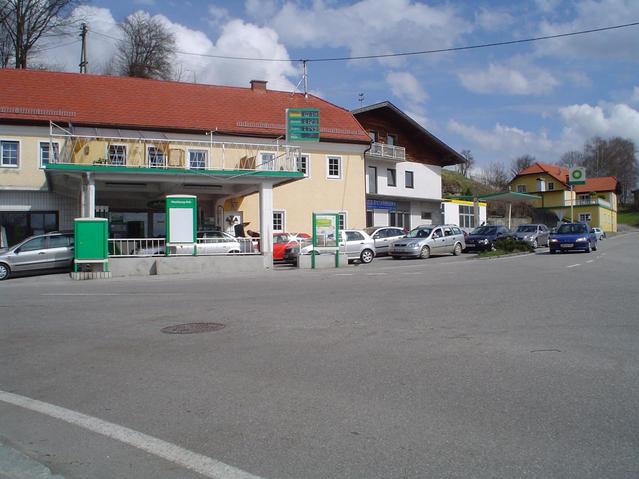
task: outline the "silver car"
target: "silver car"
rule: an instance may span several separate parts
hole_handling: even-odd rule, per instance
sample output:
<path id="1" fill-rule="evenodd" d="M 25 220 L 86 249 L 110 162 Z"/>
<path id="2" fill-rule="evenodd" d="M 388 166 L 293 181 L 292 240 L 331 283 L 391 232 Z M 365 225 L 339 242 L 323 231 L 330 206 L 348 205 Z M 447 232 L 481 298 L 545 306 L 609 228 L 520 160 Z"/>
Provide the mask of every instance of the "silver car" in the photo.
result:
<path id="1" fill-rule="evenodd" d="M 73 263 L 74 255 L 74 235 L 70 233 L 49 233 L 30 237 L 20 243 L 0 252 L 0 280 L 6 279 L 15 272 L 30 271 L 41 271 L 66 268 L 70 269 Z"/>
<path id="2" fill-rule="evenodd" d="M 405 237 L 392 242 L 389 249 L 389 253 L 393 258 L 410 257 L 418 257 L 424 259 L 433 254 L 435 255 L 451 253 L 456 256 L 460 255 L 465 247 L 464 236 L 463 232 L 457 225 L 439 225 L 433 226 L 430 225 L 426 226 L 420 226 L 410 231 Z"/>
<path id="3" fill-rule="evenodd" d="M 523 224 L 518 226 L 513 235 L 514 239 L 527 242 L 534 248 L 541 246 L 548 246 L 550 230 L 543 224 Z"/>
<path id="4" fill-rule="evenodd" d="M 364 230 L 374 240 L 376 255 L 377 256 L 388 254 L 390 243 L 397 239 L 404 237 L 405 233 L 403 229 L 398 227 L 369 227 Z"/>
<path id="5" fill-rule="evenodd" d="M 351 230 L 349 229 L 340 231 L 341 240 L 340 238 L 339 249 L 341 254 L 346 254 L 349 261 L 358 260 L 366 264 L 371 263 L 376 254 L 375 249 L 375 242 L 364 230 Z M 301 248 L 300 254 L 322 254 L 322 248 L 318 247 L 314 248 L 311 244 Z M 287 253 L 285 250 L 285 258 Z"/>

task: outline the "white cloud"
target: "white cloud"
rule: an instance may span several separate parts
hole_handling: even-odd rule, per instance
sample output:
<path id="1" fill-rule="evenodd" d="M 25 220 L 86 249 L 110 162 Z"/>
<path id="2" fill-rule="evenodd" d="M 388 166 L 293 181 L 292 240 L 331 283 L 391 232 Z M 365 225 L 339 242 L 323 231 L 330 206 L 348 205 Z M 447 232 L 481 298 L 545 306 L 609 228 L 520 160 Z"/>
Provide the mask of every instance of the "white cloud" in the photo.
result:
<path id="1" fill-rule="evenodd" d="M 361 0 L 352 4 L 334 7 L 326 2 L 318 0 L 311 3 L 286 2 L 269 23 L 287 44 L 294 44 L 299 47 L 324 48 L 345 48 L 353 55 L 385 54 L 436 46 L 442 48 L 453 46 L 462 34 L 471 30 L 471 24 L 459 16 L 453 7 L 445 5 L 435 7 L 410 0 Z"/>
<path id="2" fill-rule="evenodd" d="M 515 127 L 507 126 L 497 123 L 492 130 L 485 130 L 472 126 L 466 125 L 455 120 L 450 120 L 448 124 L 448 129 L 483 149 L 487 151 L 504 155 L 509 158 L 525 154 L 531 154 L 540 158 L 552 151 L 555 146 L 553 142 L 544 131 L 537 133 L 526 131 Z"/>
<path id="3" fill-rule="evenodd" d="M 544 12 L 551 12 L 555 10 L 558 6 L 561 1 L 562 0 L 535 0 L 535 2 L 540 10 Z"/>
<path id="4" fill-rule="evenodd" d="M 214 27 L 216 27 L 230 19 L 230 14 L 226 8 L 217 6 L 217 5 L 212 4 L 208 6 L 209 19 L 209 23 Z"/>
<path id="5" fill-rule="evenodd" d="M 560 83 L 553 75 L 543 69 L 530 65 L 508 65 L 491 63 L 488 68 L 482 71 L 469 70 L 458 74 L 459 79 L 464 87 L 471 91 L 478 93 L 502 93 L 514 95 L 540 95 L 549 93 Z"/>
<path id="6" fill-rule="evenodd" d="M 636 52 L 639 48 L 639 37 L 636 26 L 612 31 L 594 33 L 582 35 L 575 37 L 562 38 L 539 42 L 535 46 L 538 55 L 552 55 L 560 57 L 570 56 L 592 60 L 597 58 L 604 59 L 622 59 L 637 62 Z M 624 24 L 639 18 L 639 2 L 635 0 L 583 0 L 575 3 L 574 7 L 576 11 L 574 19 L 568 22 L 558 22 L 542 21 L 539 30 L 540 35 L 551 35 L 600 27 Z"/>
<path id="7" fill-rule="evenodd" d="M 87 46 L 88 69 L 89 73 L 102 73 L 116 51 L 116 39 L 120 38 L 120 31 L 109 9 L 89 6 L 78 6 L 71 15 L 75 25 L 85 21 L 89 27 Z M 44 42 L 40 45 L 45 50 L 35 56 L 34 61 L 38 63 L 44 63 L 54 68 L 69 71 L 79 71 L 80 54 L 81 46 L 78 36 L 78 28 L 74 28 L 66 33 L 68 38 L 53 38 L 50 43 Z"/>
<path id="8" fill-rule="evenodd" d="M 198 54 L 194 55 L 177 54 L 175 58 L 176 71 L 181 72 L 181 80 L 215 84 L 231 85 L 248 87 L 251 79 L 267 80 L 269 88 L 292 91 L 296 85 L 288 79 L 299 75 L 298 71 L 289 60 L 289 53 L 274 30 L 238 20 L 229 20 L 221 28 L 219 37 L 213 40 L 204 33 L 173 22 L 165 16 L 156 15 L 175 36 L 177 50 Z M 117 39 L 121 37 L 119 29 L 109 9 L 83 6 L 74 9 L 74 17 L 85 20 L 89 24 L 90 38 L 88 42 L 89 73 L 101 73 L 116 51 Z M 80 51 L 79 44 L 72 44 L 45 52 L 55 59 L 55 66 L 68 71 L 77 71 Z M 254 62 L 217 59 L 198 55 L 209 55 L 260 58 L 279 58 L 285 60 L 280 62 Z M 223 17 L 225 12 L 217 11 Z M 72 32 L 75 39 L 78 32 Z"/>
<path id="9" fill-rule="evenodd" d="M 392 94 L 410 104 L 413 103 L 422 103 L 428 99 L 428 96 L 426 92 L 422 87 L 414 75 L 408 72 L 401 72 L 391 71 L 386 76 L 386 83 L 390 86 Z"/>
<path id="10" fill-rule="evenodd" d="M 600 106 L 593 106 L 585 104 L 563 107 L 559 111 L 565 125 L 563 131 L 563 136 L 566 141 L 582 142 L 593 136 L 600 136 L 605 137 L 618 136 L 630 139 L 639 145 L 639 111 L 625 104 L 604 104 Z"/>
<path id="11" fill-rule="evenodd" d="M 514 21 L 513 15 L 505 11 L 494 10 L 494 9 L 481 8 L 475 15 L 476 23 L 483 29 L 487 31 L 497 31 L 511 25 Z"/>
<path id="12" fill-rule="evenodd" d="M 246 0 L 245 5 L 245 10 L 248 16 L 253 19 L 258 20 L 264 20 L 273 17 L 277 12 L 278 6 L 275 0 Z"/>

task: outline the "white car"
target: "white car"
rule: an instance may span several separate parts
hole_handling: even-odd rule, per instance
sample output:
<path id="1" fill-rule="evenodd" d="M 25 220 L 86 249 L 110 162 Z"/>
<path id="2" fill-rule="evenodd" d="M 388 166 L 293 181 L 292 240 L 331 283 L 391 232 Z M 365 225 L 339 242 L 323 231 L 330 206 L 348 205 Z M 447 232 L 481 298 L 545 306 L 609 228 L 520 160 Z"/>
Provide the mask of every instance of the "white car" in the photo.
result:
<path id="1" fill-rule="evenodd" d="M 606 234 L 601 228 L 595 227 L 593 227 L 591 232 L 596 235 L 597 241 L 601 241 L 602 239 L 606 239 Z"/>
<path id="2" fill-rule="evenodd" d="M 346 254 L 349 261 L 358 260 L 365 264 L 371 263 L 376 255 L 375 244 L 374 240 L 363 230 L 352 230 L 349 229 L 340 231 L 340 241 L 339 246 L 340 254 Z M 311 244 L 301 248 L 300 254 L 322 254 L 323 247 L 315 247 Z"/>
<path id="3" fill-rule="evenodd" d="M 196 246 L 198 255 L 222 254 L 238 253 L 242 252 L 242 246 L 238 239 L 227 233 L 219 231 L 197 231 L 197 244 Z M 135 255 L 153 256 L 166 254 L 164 245 L 159 245 L 154 247 L 140 248 L 135 251 Z M 182 246 L 171 246 L 171 253 L 181 255 L 193 255 L 193 248 L 190 244 Z"/>

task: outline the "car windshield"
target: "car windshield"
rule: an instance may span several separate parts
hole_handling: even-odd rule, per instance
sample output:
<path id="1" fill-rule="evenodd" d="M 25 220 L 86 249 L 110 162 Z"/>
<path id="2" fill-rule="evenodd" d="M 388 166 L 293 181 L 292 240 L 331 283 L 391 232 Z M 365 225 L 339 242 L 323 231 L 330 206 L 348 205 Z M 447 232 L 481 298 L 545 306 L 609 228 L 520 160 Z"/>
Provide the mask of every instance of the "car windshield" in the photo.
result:
<path id="1" fill-rule="evenodd" d="M 585 224 L 562 224 L 557 231 L 558 234 L 580 234 L 589 232 Z"/>
<path id="2" fill-rule="evenodd" d="M 484 227 L 479 227 L 475 229 L 470 233 L 473 235 L 491 235 L 496 233 L 497 229 L 496 227 L 492 226 L 482 226 Z"/>
<path id="3" fill-rule="evenodd" d="M 367 227 L 369 228 L 365 228 L 364 230 L 367 234 L 372 236 L 379 228 L 371 227 Z"/>
<path id="4" fill-rule="evenodd" d="M 286 234 L 277 234 L 275 235 L 274 236 L 274 242 L 275 244 L 282 243 L 287 243 L 289 240 L 289 236 Z"/>
<path id="5" fill-rule="evenodd" d="M 406 237 L 411 238 L 425 238 L 429 236 L 432 230 L 431 228 L 416 228 L 418 229 L 411 230 L 406 236 Z"/>
<path id="6" fill-rule="evenodd" d="M 535 232 L 537 231 L 537 227 L 533 225 L 519 225 L 516 231 L 519 232 Z"/>

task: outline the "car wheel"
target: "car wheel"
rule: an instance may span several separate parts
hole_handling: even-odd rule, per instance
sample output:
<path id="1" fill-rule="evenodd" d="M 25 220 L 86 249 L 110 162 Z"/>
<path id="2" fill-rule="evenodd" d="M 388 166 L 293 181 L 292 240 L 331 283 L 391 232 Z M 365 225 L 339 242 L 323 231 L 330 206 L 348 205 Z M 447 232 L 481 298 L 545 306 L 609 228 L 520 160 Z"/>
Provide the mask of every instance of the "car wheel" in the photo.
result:
<path id="1" fill-rule="evenodd" d="M 391 254 L 391 258 L 395 260 L 400 259 L 400 256 L 392 255 Z"/>
<path id="2" fill-rule="evenodd" d="M 462 252 L 462 247 L 460 243 L 456 243 L 453 251 L 453 255 L 455 256 L 459 256 Z"/>
<path id="3" fill-rule="evenodd" d="M 230 249 L 229 254 L 238 254 L 241 252 L 238 250 L 231 250 Z"/>
<path id="4" fill-rule="evenodd" d="M 539 245 L 538 246 L 538 242 L 536 238 L 533 241 L 532 245 L 533 249 L 537 249 Z"/>
<path id="5" fill-rule="evenodd" d="M 430 254 L 430 248 L 427 246 L 423 246 L 420 252 L 420 257 L 421 259 L 425 259 L 429 258 Z"/>
<path id="6" fill-rule="evenodd" d="M 0 281 L 9 278 L 11 271 L 8 265 L 4 264 L 5 263 L 0 263 Z"/>
<path id="7" fill-rule="evenodd" d="M 551 254 L 556 254 L 557 251 L 552 249 L 550 249 L 549 252 Z"/>
<path id="8" fill-rule="evenodd" d="M 589 241 L 585 250 L 585 253 L 590 253 L 591 251 L 591 245 Z"/>
<path id="9" fill-rule="evenodd" d="M 360 261 L 365 264 L 367 264 L 373 261 L 374 256 L 374 252 L 369 249 L 365 249 L 361 252 L 360 257 Z"/>

